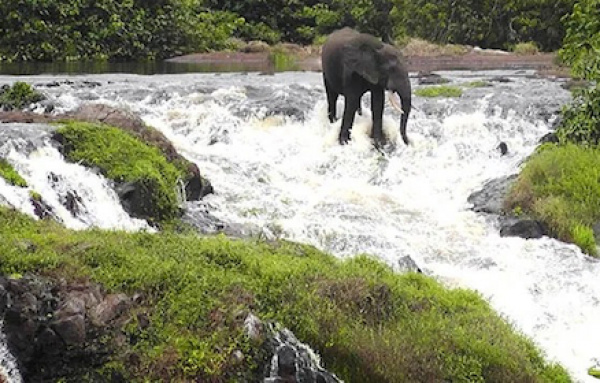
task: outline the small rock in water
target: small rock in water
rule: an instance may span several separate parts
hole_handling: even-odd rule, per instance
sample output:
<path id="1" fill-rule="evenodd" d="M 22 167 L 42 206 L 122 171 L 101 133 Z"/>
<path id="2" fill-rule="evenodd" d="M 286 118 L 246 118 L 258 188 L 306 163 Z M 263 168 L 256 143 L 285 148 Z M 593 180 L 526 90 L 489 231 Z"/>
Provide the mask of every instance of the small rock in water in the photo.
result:
<path id="1" fill-rule="evenodd" d="M 506 143 L 505 142 L 501 142 L 498 146 L 497 148 L 499 149 L 502 156 L 506 155 L 508 152 L 508 147 Z"/>

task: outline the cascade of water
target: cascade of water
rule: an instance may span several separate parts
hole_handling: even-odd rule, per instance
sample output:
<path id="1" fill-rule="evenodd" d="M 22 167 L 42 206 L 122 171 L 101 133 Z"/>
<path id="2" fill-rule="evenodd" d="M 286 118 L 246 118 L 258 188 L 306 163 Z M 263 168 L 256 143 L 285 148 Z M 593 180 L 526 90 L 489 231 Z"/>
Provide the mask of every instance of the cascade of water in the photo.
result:
<path id="1" fill-rule="evenodd" d="M 112 188 L 108 180 L 95 172 L 78 164 L 67 163 L 57 149 L 49 143 L 45 132 L 48 128 L 43 126 L 29 138 L 8 136 L 0 148 L 0 152 L 27 182 L 27 188 L 9 185 L 0 178 L 0 201 L 14 207 L 27 214 L 34 216 L 34 209 L 31 202 L 31 192 L 37 193 L 42 197 L 45 204 L 49 206 L 55 218 L 70 228 L 79 229 L 94 227 L 110 229 L 137 230 L 150 228 L 145 221 L 131 218 L 121 207 L 118 197 Z M 23 132 L 23 126 L 16 124 L 3 124 L 3 132 Z"/>
<path id="2" fill-rule="evenodd" d="M 0 320 L 0 382 L 13 383 L 20 383 L 23 381 L 21 376 L 18 370 L 16 360 L 10 352 L 6 344 L 6 340 L 3 331 L 2 333 L 3 324 Z"/>
<path id="3" fill-rule="evenodd" d="M 376 255 L 395 267 L 398 260 L 410 255 L 424 271 L 452 286 L 468 287 L 479 291 L 491 305 L 541 346 L 551 359 L 561 362 L 581 382 L 593 381 L 585 372 L 599 352 L 600 336 L 596 326 L 600 311 L 599 263 L 582 254 L 576 247 L 547 238 L 532 240 L 499 237 L 496 220 L 470 211 L 466 198 L 490 179 L 517 173 L 524 159 L 532 153 L 540 137 L 548 132 L 553 115 L 571 96 L 556 82 L 528 77 L 529 73 L 441 72 L 455 84 L 502 75 L 511 80 L 483 88 L 466 88 L 462 98 L 426 100 L 416 96 L 407 132 L 413 144 L 408 147 L 396 140 L 398 117 L 388 106 L 384 120 L 386 132 L 398 142 L 395 150 L 385 154 L 372 150 L 368 137 L 369 125 L 368 96 L 364 116 L 357 116 L 351 144 L 340 148 L 335 141 L 340 121 L 331 126 L 327 120 L 321 76 L 315 73 L 288 73 L 262 77 L 257 74 L 135 76 L 105 75 L 91 78 L 101 85 L 91 89 L 74 85 L 47 88 L 47 92 L 57 104 L 57 110 L 68 110 L 89 99 L 131 109 L 141 114 L 147 123 L 160 129 L 185 156 L 196 162 L 217 191 L 202 202 L 188 205 L 192 218 L 195 210 L 207 210 L 223 222 L 261 227 L 272 234 L 313 244 L 342 257 L 364 252 Z M 496 148 L 501 141 L 507 144 L 508 154 L 502 157 Z M 29 79 L 40 84 L 51 80 L 42 76 Z"/>

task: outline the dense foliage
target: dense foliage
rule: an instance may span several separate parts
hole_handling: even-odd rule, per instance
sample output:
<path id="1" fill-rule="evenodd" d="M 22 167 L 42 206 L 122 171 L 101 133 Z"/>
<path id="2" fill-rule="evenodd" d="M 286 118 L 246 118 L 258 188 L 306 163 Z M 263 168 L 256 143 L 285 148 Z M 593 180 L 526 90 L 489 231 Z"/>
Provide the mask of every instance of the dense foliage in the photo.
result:
<path id="1" fill-rule="evenodd" d="M 0 273 L 11 275 L 40 272 L 70 281 L 90 279 L 115 292 L 138 293 L 144 300 L 135 307 L 120 349 L 114 351 L 109 369 L 117 369 L 130 381 L 200 381 L 204 382 L 257 381 L 259 356 L 244 333 L 244 318 L 251 312 L 265 320 L 275 320 L 288 327 L 303 341 L 312 345 L 322 356 L 326 367 L 348 382 L 534 382 L 571 382 L 562 367 L 546 364 L 534 344 L 515 332 L 474 292 L 459 289 L 447 290 L 432 279 L 421 274 L 397 274 L 387 266 L 366 256 L 340 260 L 308 246 L 286 242 L 269 243 L 163 232 L 158 234 L 105 231 L 71 231 L 52 221 L 36 221 L 12 210 L 0 207 Z M 146 326 L 138 326 L 137 319 L 148 315 Z M 232 356 L 239 349 L 245 357 L 236 361 Z M 32 246 L 18 246 L 25 241 Z"/>
<path id="2" fill-rule="evenodd" d="M 576 0 L 471 0 L 458 2 L 454 0 L 274 0 L 270 1 L 258 0 L 235 1 L 231 0 L 99 0 L 12 0 L 0 2 L 0 60 L 67 60 L 96 58 L 118 60 L 149 58 L 163 58 L 194 51 L 218 50 L 234 46 L 229 37 L 235 36 L 247 40 L 263 40 L 270 43 L 287 42 L 306 44 L 322 40 L 323 36 L 338 28 L 349 26 L 391 40 L 406 36 L 419 37 L 435 42 L 479 45 L 483 47 L 506 48 L 520 42 L 532 41 L 543 50 L 553 50 L 559 47 L 565 32 L 561 17 L 570 12 Z"/>
<path id="3" fill-rule="evenodd" d="M 224 48 L 226 40 L 240 20 L 233 14 L 226 12 L 209 12 L 200 8 L 196 0 L 127 0 L 123 1 L 111 0 L 10 0 L 0 2 L 0 60 L 71 60 L 85 58 L 115 59 L 120 60 L 138 58 L 162 58 L 184 53 L 211 48 Z"/>

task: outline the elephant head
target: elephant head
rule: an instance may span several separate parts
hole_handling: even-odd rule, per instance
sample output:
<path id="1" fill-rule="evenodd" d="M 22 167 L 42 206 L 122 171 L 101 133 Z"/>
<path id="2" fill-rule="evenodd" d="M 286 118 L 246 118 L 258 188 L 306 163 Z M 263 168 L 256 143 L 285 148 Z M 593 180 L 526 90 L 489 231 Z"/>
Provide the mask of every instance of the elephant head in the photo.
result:
<path id="1" fill-rule="evenodd" d="M 402 113 L 400 125 L 400 130 L 404 143 L 409 145 L 406 129 L 408 118 L 411 111 L 411 86 L 406 66 L 401 53 L 398 49 L 391 45 L 383 43 L 369 34 L 356 34 L 356 36 L 347 42 L 344 47 L 343 63 L 345 71 L 356 73 L 367 81 L 372 85 L 397 93 L 400 98 L 402 105 Z"/>

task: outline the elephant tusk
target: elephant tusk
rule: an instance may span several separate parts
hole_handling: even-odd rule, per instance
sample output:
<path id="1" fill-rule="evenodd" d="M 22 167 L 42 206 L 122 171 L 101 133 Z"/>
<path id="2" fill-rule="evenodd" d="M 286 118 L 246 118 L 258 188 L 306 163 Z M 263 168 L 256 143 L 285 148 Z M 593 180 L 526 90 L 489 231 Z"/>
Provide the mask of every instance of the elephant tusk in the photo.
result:
<path id="1" fill-rule="evenodd" d="M 394 108 L 395 109 L 402 114 L 404 113 L 404 112 L 401 107 L 401 100 L 399 100 L 394 92 L 390 91 L 388 93 L 389 100 L 391 104 Z"/>

